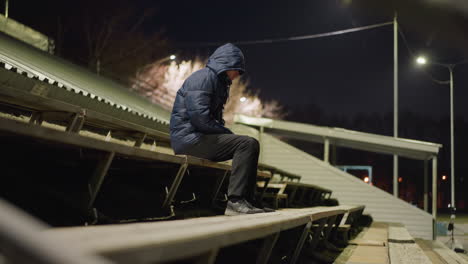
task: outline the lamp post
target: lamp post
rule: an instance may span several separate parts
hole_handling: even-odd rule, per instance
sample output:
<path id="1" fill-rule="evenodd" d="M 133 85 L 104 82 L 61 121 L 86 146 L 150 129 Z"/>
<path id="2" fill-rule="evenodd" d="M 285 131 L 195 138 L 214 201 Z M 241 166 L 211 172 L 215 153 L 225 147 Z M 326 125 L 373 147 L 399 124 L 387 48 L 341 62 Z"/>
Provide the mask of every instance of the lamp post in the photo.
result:
<path id="1" fill-rule="evenodd" d="M 9 16 L 9 0 L 6 0 L 5 3 L 5 17 L 8 18 Z"/>
<path id="2" fill-rule="evenodd" d="M 448 69 L 451 78 L 447 81 L 443 81 L 433 80 L 440 84 L 450 84 L 450 134 L 451 156 L 451 166 L 450 164 L 451 170 L 451 207 L 456 209 L 455 198 L 455 182 L 454 147 L 454 123 L 453 90 L 454 84 L 453 75 L 453 71 L 456 66 L 463 63 L 453 64 L 444 64 L 440 63 L 430 62 L 429 64 L 440 66 L 444 67 Z M 428 63 L 427 58 L 421 56 L 416 59 L 416 62 L 420 65 L 424 65 Z"/>

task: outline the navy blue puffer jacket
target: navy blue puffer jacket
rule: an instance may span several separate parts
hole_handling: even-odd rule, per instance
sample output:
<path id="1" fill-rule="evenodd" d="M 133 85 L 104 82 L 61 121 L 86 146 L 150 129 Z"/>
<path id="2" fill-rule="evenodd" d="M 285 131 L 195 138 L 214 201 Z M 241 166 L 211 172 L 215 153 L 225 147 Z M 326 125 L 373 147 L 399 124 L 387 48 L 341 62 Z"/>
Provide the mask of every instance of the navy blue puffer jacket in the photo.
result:
<path id="1" fill-rule="evenodd" d="M 232 132 L 224 126 L 224 121 L 222 117 L 224 106 L 229 95 L 229 87 L 232 81 L 227 77 L 226 70 L 238 70 L 242 74 L 245 70 L 244 56 L 240 49 L 232 44 L 228 43 L 220 47 L 211 55 L 205 68 L 195 72 L 187 78 L 181 88 L 178 90 L 171 115 L 170 126 L 171 145 L 176 154 L 183 154 L 188 147 L 197 143 L 203 134 L 226 134 Z"/>

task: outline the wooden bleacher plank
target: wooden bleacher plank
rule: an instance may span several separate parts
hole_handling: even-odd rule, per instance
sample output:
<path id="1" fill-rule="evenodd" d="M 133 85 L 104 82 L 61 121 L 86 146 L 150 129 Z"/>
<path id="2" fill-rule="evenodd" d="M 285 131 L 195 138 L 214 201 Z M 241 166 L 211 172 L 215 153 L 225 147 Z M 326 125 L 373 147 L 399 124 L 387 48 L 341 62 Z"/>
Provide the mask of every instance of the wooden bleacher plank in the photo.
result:
<path id="1" fill-rule="evenodd" d="M 418 245 L 414 243 L 395 243 L 389 242 L 389 250 L 390 260 L 392 264 L 410 264 L 414 263 L 423 264 L 428 264 L 432 263 L 428 257 Z"/>
<path id="2" fill-rule="evenodd" d="M 0 133 L 17 137 L 22 136 L 29 138 L 44 140 L 56 144 L 65 145 L 102 151 L 106 153 L 115 153 L 115 156 L 123 156 L 127 158 L 140 159 L 144 159 L 150 161 L 157 161 L 171 163 L 175 166 L 180 166 L 179 170 L 168 190 L 169 191 L 164 200 L 162 208 L 169 209 L 183 179 L 187 167 L 191 166 L 228 171 L 232 169 L 231 165 L 227 162 L 221 163 L 211 161 L 191 156 L 169 154 L 120 144 L 81 135 L 77 133 L 72 133 L 50 128 L 4 118 L 0 118 Z M 108 166 L 106 169 L 98 171 L 98 177 L 93 177 L 91 182 L 89 183 L 90 199 L 87 203 L 86 207 L 90 215 L 96 218 L 92 208 L 100 188 L 99 188 L 105 176 Z M 259 171 L 257 176 L 264 179 L 268 179 L 271 177 L 269 173 Z M 92 219 L 94 223 L 97 219 Z M 110 165 L 111 160 L 107 161 Z"/>
<path id="3" fill-rule="evenodd" d="M 360 237 L 349 241 L 350 244 L 358 245 L 373 246 L 387 246 L 388 242 L 388 224 L 384 223 L 374 222 Z"/>
<path id="4" fill-rule="evenodd" d="M 19 121 L 2 118 L 0 118 L 0 131 L 10 133 L 14 135 L 19 135 L 36 138 L 59 143 L 64 144 L 110 152 L 114 152 L 122 155 L 133 156 L 144 159 L 165 161 L 172 163 L 183 163 L 185 159 L 181 157 L 138 148 L 131 147 L 119 144 L 79 135 L 75 133 L 69 133 L 50 128 L 33 125 Z"/>
<path id="5" fill-rule="evenodd" d="M 373 222 L 371 226 L 363 231 L 358 237 L 354 239 L 349 241 L 350 247 L 353 247 L 350 257 L 346 261 L 347 264 L 367 263 L 380 264 L 386 264 L 390 262 L 388 251 L 388 224 L 385 223 Z"/>
<path id="6" fill-rule="evenodd" d="M 433 264 L 445 264 L 449 263 L 441 256 L 437 253 L 435 249 L 438 248 L 444 248 L 444 246 L 440 246 L 435 243 L 439 241 L 436 241 L 419 239 L 415 239 L 415 241 L 429 258 Z"/>
<path id="7" fill-rule="evenodd" d="M 431 240 L 415 239 L 416 242 L 430 259 L 434 264 L 468 264 L 468 260 L 464 259 L 462 254 L 458 254 L 453 250 L 449 248 L 440 241 L 436 240 Z"/>
<path id="8" fill-rule="evenodd" d="M 401 224 L 391 223 L 388 228 L 389 232 L 388 238 L 389 242 L 393 241 L 399 243 L 397 242 L 406 243 L 414 243 L 414 240 L 405 227 Z"/>
<path id="9" fill-rule="evenodd" d="M 388 247 L 362 246 L 357 246 L 354 250 L 352 254 L 346 263 L 349 264 L 389 264 L 388 253 Z"/>
<path id="10" fill-rule="evenodd" d="M 259 170 L 263 170 L 268 171 L 273 175 L 278 173 L 282 181 L 284 179 L 282 178 L 287 178 L 291 180 L 295 180 L 299 181 L 301 178 L 301 176 L 287 172 L 279 168 L 263 163 L 259 163 L 258 166 Z"/>
<path id="11" fill-rule="evenodd" d="M 282 182 L 290 186 L 295 186 L 300 187 L 313 188 L 324 192 L 331 193 L 332 191 L 328 189 L 315 185 L 306 183 L 296 182 Z"/>
<path id="12" fill-rule="evenodd" d="M 205 159 L 187 155 L 179 155 L 182 157 L 187 157 L 187 160 L 189 165 L 193 165 L 212 168 L 231 171 L 230 170 L 232 169 L 231 162 L 215 162 Z M 271 178 L 271 174 L 267 172 L 261 171 L 257 171 L 257 176 L 261 178 Z"/>
<path id="13" fill-rule="evenodd" d="M 438 248 L 433 250 L 448 264 L 467 264 L 468 262 L 452 250 L 451 250 L 447 248 Z"/>
<path id="14" fill-rule="evenodd" d="M 195 256 L 219 248 L 266 236 L 320 219 L 339 214 L 343 214 L 344 210 L 337 210 L 332 207 L 320 207 L 316 208 L 294 209 L 281 210 L 271 213 L 249 215 L 208 217 L 185 220 L 178 220 L 167 222 L 145 223 L 122 225 L 96 226 L 75 228 L 63 228 L 47 230 L 44 235 L 51 239 L 55 237 L 66 240 L 75 245 L 85 252 L 95 253 L 111 257 L 113 259 L 125 262 L 130 260 L 134 263 L 153 261 L 161 262 Z"/>
<path id="15" fill-rule="evenodd" d="M 72 264 L 113 264 L 109 260 L 82 251 L 78 250 L 60 239 L 48 239 L 42 236 L 43 232 L 48 226 L 10 204 L 6 201 L 0 198 L 0 232 L 0 246 L 2 250 L 0 257 L 0 263 L 38 263 L 59 264 L 63 263 Z"/>
<path id="16" fill-rule="evenodd" d="M 231 166 L 227 163 L 215 162 L 191 156 L 179 155 L 174 155 L 132 147 L 105 141 L 72 133 L 68 133 L 54 129 L 33 125 L 19 121 L 2 118 L 0 118 L 0 130 L 16 134 L 57 142 L 59 143 L 94 149 L 109 152 L 113 152 L 125 155 L 154 160 L 158 160 L 168 162 L 181 164 L 187 159 L 189 165 L 194 165 L 219 169 L 224 170 L 230 170 Z M 259 172 L 258 175 L 265 178 L 269 178 L 270 174 L 263 172 Z"/>
<path id="17" fill-rule="evenodd" d="M 428 257 L 421 248 L 417 245 L 412 237 L 404 226 L 400 224 L 389 224 L 389 238 L 388 242 L 389 246 L 389 254 L 390 260 L 392 264 L 409 264 L 411 263 L 426 264 L 432 263 Z"/>
<path id="18" fill-rule="evenodd" d="M 186 155 L 179 155 L 183 157 L 187 157 L 188 164 L 190 165 L 194 165 L 203 167 L 207 167 L 219 169 L 224 170 L 231 170 L 231 165 L 226 162 L 215 162 L 208 160 L 192 156 Z"/>

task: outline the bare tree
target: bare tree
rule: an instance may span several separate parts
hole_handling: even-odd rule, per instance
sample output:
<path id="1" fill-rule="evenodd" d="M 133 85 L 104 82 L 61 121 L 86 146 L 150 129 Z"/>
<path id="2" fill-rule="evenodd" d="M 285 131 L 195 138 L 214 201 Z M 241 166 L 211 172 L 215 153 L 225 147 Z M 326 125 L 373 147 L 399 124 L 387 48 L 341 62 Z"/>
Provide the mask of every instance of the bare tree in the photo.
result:
<path id="1" fill-rule="evenodd" d="M 132 89 L 147 97 L 152 101 L 161 105 L 168 110 L 171 110 L 174 102 L 177 90 L 181 87 L 185 79 L 194 72 L 204 67 L 206 63 L 199 58 L 192 61 L 184 61 L 180 63 L 172 62 L 168 65 L 163 63 L 153 63 L 146 66 L 139 70 L 133 81 Z M 230 90 L 230 95 L 224 111 L 224 119 L 229 124 L 233 122 L 234 116 L 237 113 L 260 117 L 283 118 L 286 114 L 282 106 L 277 101 L 264 102 L 259 98 L 258 94 L 251 93 L 247 88 L 249 84 L 248 80 L 238 79 L 232 83 Z"/>
<path id="2" fill-rule="evenodd" d="M 157 15 L 157 8 L 140 8 L 137 2 L 119 0 L 113 1 L 107 0 L 97 1 L 85 0 L 82 4 L 82 8 L 78 10 L 67 20 L 67 25 L 58 25 L 66 30 L 68 55 L 77 59 L 82 63 L 86 63 L 91 70 L 100 74 L 129 83 L 128 78 L 134 76 L 137 69 L 159 58 L 167 56 L 169 46 L 168 41 L 164 36 L 164 30 L 151 27 L 151 19 Z M 73 54 L 76 52 L 82 55 Z"/>

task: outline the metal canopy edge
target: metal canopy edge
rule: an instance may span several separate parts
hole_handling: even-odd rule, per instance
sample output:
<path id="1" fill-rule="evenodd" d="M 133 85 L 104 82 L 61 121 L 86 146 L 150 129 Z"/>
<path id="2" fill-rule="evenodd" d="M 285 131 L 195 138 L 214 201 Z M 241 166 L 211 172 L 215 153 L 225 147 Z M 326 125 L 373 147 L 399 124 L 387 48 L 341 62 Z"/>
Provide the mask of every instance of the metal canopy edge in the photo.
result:
<path id="1" fill-rule="evenodd" d="M 330 143 L 338 146 L 379 153 L 390 154 L 394 154 L 408 158 L 425 160 L 437 155 L 442 146 L 441 144 L 402 138 L 398 138 L 338 128 L 317 126 L 308 124 L 264 118 L 259 118 L 236 114 L 234 121 L 237 123 L 257 127 L 263 127 L 265 132 L 311 142 L 324 143 L 326 139 L 330 140 Z"/>

